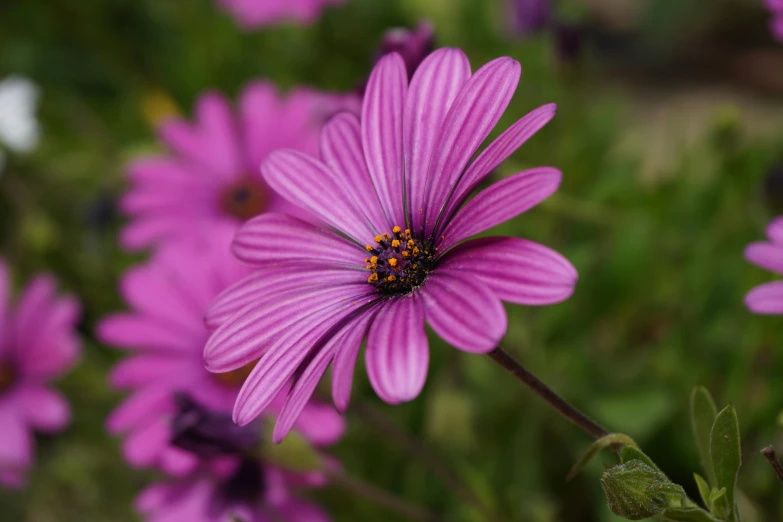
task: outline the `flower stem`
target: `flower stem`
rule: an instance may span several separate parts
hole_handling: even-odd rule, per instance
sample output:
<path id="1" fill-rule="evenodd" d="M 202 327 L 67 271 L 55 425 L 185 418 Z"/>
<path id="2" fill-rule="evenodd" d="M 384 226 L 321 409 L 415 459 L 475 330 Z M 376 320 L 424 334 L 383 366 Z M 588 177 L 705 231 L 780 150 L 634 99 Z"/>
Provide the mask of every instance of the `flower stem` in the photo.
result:
<path id="1" fill-rule="evenodd" d="M 385 490 L 339 470 L 328 469 L 326 472 L 334 483 L 356 494 L 403 516 L 404 520 L 420 522 L 445 522 L 444 518 L 420 506 L 409 503 Z"/>
<path id="2" fill-rule="evenodd" d="M 597 439 L 608 435 L 607 431 L 572 405 L 559 396 L 499 346 L 487 355 L 524 384 L 567 419 L 580 428 L 592 437 Z"/>
<path id="3" fill-rule="evenodd" d="M 761 450 L 762 455 L 767 459 L 773 468 L 781 482 L 783 482 L 783 467 L 777 457 L 774 449 L 771 445 L 766 447 Z"/>

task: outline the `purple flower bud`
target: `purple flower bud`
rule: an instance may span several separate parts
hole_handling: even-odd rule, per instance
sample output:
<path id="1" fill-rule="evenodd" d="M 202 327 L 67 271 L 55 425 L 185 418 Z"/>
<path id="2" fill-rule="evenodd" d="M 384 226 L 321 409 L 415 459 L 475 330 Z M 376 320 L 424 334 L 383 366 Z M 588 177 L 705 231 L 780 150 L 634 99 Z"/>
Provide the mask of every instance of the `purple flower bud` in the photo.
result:
<path id="1" fill-rule="evenodd" d="M 402 56 L 406 69 L 409 81 L 422 61 L 433 51 L 435 44 L 433 27 L 428 21 L 421 21 L 415 29 L 401 28 L 392 28 L 385 33 L 377 51 L 375 58 L 375 64 L 385 55 L 395 52 Z M 366 86 L 366 82 L 362 82 L 356 89 L 357 93 L 363 96 Z"/>
<path id="2" fill-rule="evenodd" d="M 259 443 L 260 435 L 253 425 L 240 427 L 234 423 L 230 415 L 210 411 L 197 403 L 191 398 L 184 394 L 176 394 L 175 401 L 179 410 L 171 425 L 173 445 L 204 458 L 220 456 L 243 454 Z"/>
<path id="3" fill-rule="evenodd" d="M 426 21 L 422 21 L 413 31 L 406 28 L 394 28 L 387 31 L 384 36 L 380 46 L 376 62 L 383 56 L 390 53 L 395 52 L 399 53 L 405 62 L 409 80 L 411 78 L 418 67 L 427 55 L 431 53 L 434 47 L 434 32 L 430 23 Z"/>
<path id="4" fill-rule="evenodd" d="M 552 11 L 551 0 L 510 0 L 510 17 L 512 30 L 515 35 L 523 37 L 530 36 L 540 32 L 548 26 L 552 17 Z"/>

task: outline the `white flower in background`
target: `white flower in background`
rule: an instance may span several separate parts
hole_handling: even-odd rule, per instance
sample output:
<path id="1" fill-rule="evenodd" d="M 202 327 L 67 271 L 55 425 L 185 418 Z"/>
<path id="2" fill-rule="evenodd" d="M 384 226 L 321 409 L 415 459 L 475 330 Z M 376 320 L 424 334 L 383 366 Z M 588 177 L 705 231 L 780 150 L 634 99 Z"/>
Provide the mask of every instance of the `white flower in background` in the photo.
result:
<path id="1" fill-rule="evenodd" d="M 30 80 L 22 76 L 12 75 L 0 82 L 0 171 L 4 163 L 5 158 L 3 149 L 22 154 L 31 152 L 37 145 L 40 131 L 38 122 L 35 116 L 39 94 L 39 87 Z"/>

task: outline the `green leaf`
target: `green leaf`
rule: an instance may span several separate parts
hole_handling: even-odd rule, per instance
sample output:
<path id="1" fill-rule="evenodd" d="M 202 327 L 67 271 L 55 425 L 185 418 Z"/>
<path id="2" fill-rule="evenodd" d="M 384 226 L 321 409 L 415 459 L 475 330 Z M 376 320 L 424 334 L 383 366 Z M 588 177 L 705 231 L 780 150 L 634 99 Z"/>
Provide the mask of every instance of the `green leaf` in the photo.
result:
<path id="1" fill-rule="evenodd" d="M 313 471 L 323 468 L 323 463 L 322 458 L 316 449 L 303 436 L 292 430 L 280 444 L 263 444 L 260 450 L 261 455 L 264 460 L 279 467 L 290 471 L 301 472 Z"/>
<path id="2" fill-rule="evenodd" d="M 661 471 L 655 463 L 644 453 L 637 447 L 633 446 L 623 446 L 620 451 L 620 455 L 621 463 L 626 463 L 632 460 L 639 460 L 645 463 L 652 468 L 658 471 Z"/>
<path id="3" fill-rule="evenodd" d="M 718 414 L 711 431 L 710 440 L 710 456 L 715 477 L 715 486 L 719 488 L 726 488 L 726 497 L 730 512 L 727 521 L 732 522 L 736 521 L 735 492 L 737 477 L 741 464 L 741 456 L 740 437 L 738 420 L 734 406 L 730 404 Z"/>
<path id="4" fill-rule="evenodd" d="M 710 434 L 717 415 L 717 409 L 713 400 L 708 390 L 702 386 L 698 386 L 692 391 L 690 403 L 692 431 L 708 483 L 713 486 L 715 485 L 715 478 L 712 463 L 710 456 Z"/>
<path id="5" fill-rule="evenodd" d="M 584 456 L 572 467 L 567 476 L 566 480 L 569 481 L 575 477 L 600 451 L 610 446 L 618 445 L 627 446 L 638 448 L 634 440 L 626 435 L 614 433 L 616 434 L 609 434 L 596 440 L 590 447 Z"/>
<path id="6" fill-rule="evenodd" d="M 719 490 L 715 487 L 711 492 L 708 505 L 711 512 L 721 520 L 726 520 L 731 512 L 730 506 L 726 495 L 727 489 L 724 487 Z"/>
<path id="7" fill-rule="evenodd" d="M 700 495 L 703 502 L 704 506 L 711 510 L 711 501 L 710 499 L 711 495 L 711 491 L 710 487 L 704 478 L 698 474 L 694 472 L 694 478 L 696 483 L 699 490 Z"/>
<path id="8" fill-rule="evenodd" d="M 683 522 L 721 522 L 702 509 L 697 507 L 681 507 L 679 508 L 672 508 L 666 509 L 663 513 L 664 518 L 668 520 Z"/>
<path id="9" fill-rule="evenodd" d="M 671 482 L 666 475 L 639 460 L 632 460 L 626 463 L 611 468 L 604 473 L 601 479 L 601 483 L 607 498 L 609 508 L 614 514 L 630 520 L 640 520 L 663 514 L 668 507 L 680 507 L 688 499 L 682 487 Z"/>

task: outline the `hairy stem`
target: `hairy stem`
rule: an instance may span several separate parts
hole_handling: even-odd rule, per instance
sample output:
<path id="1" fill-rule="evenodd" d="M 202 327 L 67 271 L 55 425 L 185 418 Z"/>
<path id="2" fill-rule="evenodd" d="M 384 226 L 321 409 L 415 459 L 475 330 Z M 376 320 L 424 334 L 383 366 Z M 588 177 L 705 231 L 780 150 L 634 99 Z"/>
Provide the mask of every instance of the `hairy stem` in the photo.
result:
<path id="1" fill-rule="evenodd" d="M 580 411 L 575 407 L 559 396 L 499 346 L 492 351 L 488 353 L 489 357 L 528 387 L 563 416 L 595 439 L 608 435 L 607 431 Z"/>

